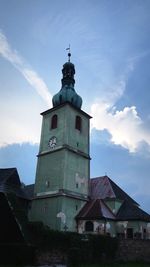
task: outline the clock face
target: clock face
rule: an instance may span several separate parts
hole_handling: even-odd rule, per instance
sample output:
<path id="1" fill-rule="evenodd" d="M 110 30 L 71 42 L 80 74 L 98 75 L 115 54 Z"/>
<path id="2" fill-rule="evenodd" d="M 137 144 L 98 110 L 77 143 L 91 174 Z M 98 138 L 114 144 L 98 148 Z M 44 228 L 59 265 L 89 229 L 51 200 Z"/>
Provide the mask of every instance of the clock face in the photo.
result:
<path id="1" fill-rule="evenodd" d="M 48 144 L 48 145 L 50 148 L 54 148 L 55 147 L 57 142 L 57 138 L 54 136 L 50 138 Z"/>

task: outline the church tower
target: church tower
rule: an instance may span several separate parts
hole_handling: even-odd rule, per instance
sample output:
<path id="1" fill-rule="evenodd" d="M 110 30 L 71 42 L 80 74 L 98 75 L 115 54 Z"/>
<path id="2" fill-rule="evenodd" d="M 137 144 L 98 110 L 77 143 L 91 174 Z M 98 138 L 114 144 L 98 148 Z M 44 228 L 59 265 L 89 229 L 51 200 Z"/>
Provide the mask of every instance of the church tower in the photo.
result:
<path id="1" fill-rule="evenodd" d="M 82 99 L 76 92 L 74 88 L 75 80 L 74 81 L 75 69 L 74 65 L 70 61 L 71 53 L 68 53 L 68 61 L 63 66 L 62 72 L 63 76 L 61 81 L 62 85 L 61 90 L 52 98 L 53 108 L 50 109 L 42 113 L 43 118 L 40 144 L 37 165 L 34 196 L 30 213 L 30 221 L 41 221 L 52 229 L 64 231 L 64 230 L 73 231 L 77 231 L 76 226 L 75 217 L 76 215 L 87 201 L 89 193 L 88 190 L 89 186 L 90 170 L 89 141 L 89 122 L 90 116 L 82 110 L 81 111 Z"/>

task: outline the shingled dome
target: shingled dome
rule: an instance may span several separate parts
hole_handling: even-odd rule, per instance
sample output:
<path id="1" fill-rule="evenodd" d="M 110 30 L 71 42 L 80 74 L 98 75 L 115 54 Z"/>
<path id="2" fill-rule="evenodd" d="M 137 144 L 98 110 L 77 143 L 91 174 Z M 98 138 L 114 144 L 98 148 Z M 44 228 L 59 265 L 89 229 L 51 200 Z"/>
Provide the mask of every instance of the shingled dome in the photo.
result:
<path id="1" fill-rule="evenodd" d="M 53 101 L 53 107 L 55 107 L 67 102 L 71 103 L 73 106 L 79 109 L 81 109 L 82 103 L 82 99 L 76 92 L 74 88 L 75 81 L 74 79 L 75 69 L 74 64 L 70 62 L 66 62 L 63 66 L 62 72 L 63 76 L 62 81 L 61 79 L 62 84 L 62 88 L 61 89 L 57 94 L 53 96 L 52 103 Z"/>

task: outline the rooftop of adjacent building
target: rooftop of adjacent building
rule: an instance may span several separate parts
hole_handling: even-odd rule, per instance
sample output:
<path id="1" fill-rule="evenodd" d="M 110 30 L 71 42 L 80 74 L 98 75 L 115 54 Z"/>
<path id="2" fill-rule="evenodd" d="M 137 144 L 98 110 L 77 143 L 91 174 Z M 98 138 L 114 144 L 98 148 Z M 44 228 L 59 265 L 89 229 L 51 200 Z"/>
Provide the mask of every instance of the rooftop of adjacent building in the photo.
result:
<path id="1" fill-rule="evenodd" d="M 90 195 L 91 199 L 95 199 L 100 198 L 98 199 L 114 198 L 122 200 L 127 200 L 132 203 L 138 205 L 138 203 L 134 200 L 126 193 L 115 183 L 106 175 L 104 176 L 93 178 L 90 181 Z"/>
<path id="2" fill-rule="evenodd" d="M 13 193 L 19 197 L 26 199 L 27 199 L 27 197 L 23 188 L 23 184 L 21 182 L 16 168 L 3 168 L 5 169 L 0 169 L 0 192 L 3 193 Z"/>
<path id="3" fill-rule="evenodd" d="M 90 181 L 90 191 L 89 200 L 79 212 L 75 219 L 97 219 L 108 218 L 112 220 L 139 220 L 150 221 L 150 215 L 141 209 L 139 207 L 138 203 L 135 201 L 116 184 L 107 176 L 102 176 L 100 177 L 92 178 Z M 28 200 L 32 200 L 34 196 L 34 184 L 26 185 L 26 186 L 21 183 L 18 173 L 16 168 L 7 168 L 5 169 L 0 169 L 0 193 L 3 193 L 7 195 L 10 193 L 13 193 L 20 198 Z M 120 205 L 117 211 L 113 212 L 109 205 L 109 201 L 119 201 Z"/>

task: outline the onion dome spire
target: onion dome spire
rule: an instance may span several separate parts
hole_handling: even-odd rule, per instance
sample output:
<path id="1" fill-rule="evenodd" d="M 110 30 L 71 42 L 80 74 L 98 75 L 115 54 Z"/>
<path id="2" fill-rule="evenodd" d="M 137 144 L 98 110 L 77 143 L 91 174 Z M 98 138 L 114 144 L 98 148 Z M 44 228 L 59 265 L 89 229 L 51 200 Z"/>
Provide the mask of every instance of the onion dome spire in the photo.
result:
<path id="1" fill-rule="evenodd" d="M 60 91 L 55 95 L 54 95 L 52 100 L 53 104 L 54 107 L 64 103 L 67 102 L 71 103 L 75 107 L 80 109 L 82 105 L 82 99 L 76 92 L 74 88 L 75 81 L 74 77 L 75 73 L 75 68 L 74 64 L 70 62 L 71 53 L 70 52 L 70 45 L 69 48 L 66 49 L 69 50 L 68 55 L 68 62 L 66 62 L 63 66 L 62 72 L 63 76 L 61 80 L 62 86 Z"/>

